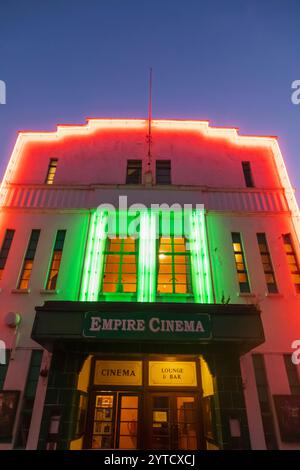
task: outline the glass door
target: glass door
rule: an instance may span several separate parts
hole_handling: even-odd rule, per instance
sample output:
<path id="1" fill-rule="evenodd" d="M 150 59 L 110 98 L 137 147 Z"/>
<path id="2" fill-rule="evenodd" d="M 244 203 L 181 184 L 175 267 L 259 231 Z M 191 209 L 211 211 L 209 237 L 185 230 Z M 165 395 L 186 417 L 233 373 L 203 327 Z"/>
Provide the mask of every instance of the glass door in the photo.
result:
<path id="1" fill-rule="evenodd" d="M 168 394 L 162 393 L 152 393 L 150 397 L 151 420 L 150 443 L 149 448 L 157 450 L 170 450 L 174 449 L 187 450 L 196 450 L 198 441 L 198 423 L 197 419 L 198 415 L 196 395 L 191 394 L 187 395 L 172 393 Z"/>
<path id="2" fill-rule="evenodd" d="M 166 450 L 171 449 L 171 428 L 172 424 L 171 413 L 171 397 L 167 395 L 158 394 L 160 395 L 150 395 L 151 411 L 151 440 L 149 448 L 157 450 Z"/>
<path id="3" fill-rule="evenodd" d="M 138 419 L 139 403 L 139 399 L 138 395 L 124 394 L 118 394 L 118 423 L 116 439 L 116 448 L 121 449 L 137 449 L 138 432 Z"/>
<path id="4" fill-rule="evenodd" d="M 197 421 L 196 396 L 175 396 L 174 399 L 175 412 L 174 435 L 174 444 L 176 449 L 189 450 L 197 450 Z"/>
<path id="5" fill-rule="evenodd" d="M 92 431 L 92 435 L 90 447 L 93 449 L 137 449 L 138 441 L 138 427 L 139 405 L 139 396 L 135 394 L 119 392 L 111 393 L 95 393 L 94 400 Z"/>

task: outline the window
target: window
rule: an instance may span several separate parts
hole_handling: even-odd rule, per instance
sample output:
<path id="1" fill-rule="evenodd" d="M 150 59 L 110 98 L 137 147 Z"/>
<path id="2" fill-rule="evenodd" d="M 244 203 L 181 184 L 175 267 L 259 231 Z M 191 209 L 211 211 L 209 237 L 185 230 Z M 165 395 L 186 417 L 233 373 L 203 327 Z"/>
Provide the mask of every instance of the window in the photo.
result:
<path id="1" fill-rule="evenodd" d="M 32 354 L 25 389 L 21 413 L 20 418 L 20 422 L 15 444 L 15 448 L 21 448 L 25 449 L 26 447 L 29 431 L 34 403 L 38 381 L 39 379 L 42 356 L 43 354 L 41 350 L 36 350 L 32 352 Z"/>
<path id="2" fill-rule="evenodd" d="M 127 167 L 126 184 L 141 184 L 142 182 L 142 161 L 140 160 L 128 160 L 127 163 Z"/>
<path id="3" fill-rule="evenodd" d="M 274 272 L 270 255 L 267 243 L 266 236 L 264 233 L 257 233 L 257 239 L 262 262 L 268 291 L 270 293 L 277 293 L 278 291 L 275 278 Z"/>
<path id="4" fill-rule="evenodd" d="M 186 294 L 192 292 L 191 286 L 190 265 L 190 254 L 186 247 L 186 242 L 185 238 L 171 236 L 169 237 L 160 237 L 159 244 L 158 264 L 159 268 L 158 271 L 157 292 L 160 294 Z"/>
<path id="5" fill-rule="evenodd" d="M 267 450 L 276 450 L 278 447 L 277 443 L 274 423 L 271 406 L 270 400 L 269 389 L 268 385 L 266 372 L 264 359 L 263 355 L 259 354 L 253 354 L 252 358 L 253 362 L 256 384 L 262 419 L 263 426 Z"/>
<path id="6" fill-rule="evenodd" d="M 46 180 L 46 184 L 53 184 L 56 172 L 57 167 L 58 159 L 50 159 Z"/>
<path id="7" fill-rule="evenodd" d="M 244 255 L 241 238 L 240 233 L 232 233 L 232 243 L 233 247 L 236 266 L 240 291 L 242 293 L 250 293 L 250 288 L 247 270 L 246 267 Z"/>
<path id="8" fill-rule="evenodd" d="M 55 290 L 56 288 L 58 275 L 61 262 L 63 248 L 66 232 L 66 230 L 58 230 L 57 233 L 53 252 L 51 262 L 50 268 L 47 281 L 46 290 Z"/>
<path id="9" fill-rule="evenodd" d="M 31 235 L 23 264 L 20 278 L 18 286 L 19 289 L 28 289 L 30 279 L 35 255 L 38 242 L 40 234 L 40 230 L 32 230 Z"/>
<path id="10" fill-rule="evenodd" d="M 2 278 L 3 272 L 5 267 L 9 252 L 13 239 L 15 231 L 13 230 L 7 229 L 5 235 L 3 243 L 1 248 L 0 255 L 0 281 Z"/>
<path id="11" fill-rule="evenodd" d="M 105 293 L 136 293 L 137 281 L 137 255 L 136 240 L 129 237 L 123 239 L 116 237 L 117 238 L 107 240 L 108 249 L 105 251 L 106 257 L 105 267 L 102 292 Z"/>
<path id="12" fill-rule="evenodd" d="M 300 379 L 298 374 L 297 367 L 292 361 L 292 357 L 291 354 L 284 354 L 284 359 L 286 371 L 290 388 L 291 394 L 294 395 L 300 395 Z"/>
<path id="13" fill-rule="evenodd" d="M 283 237 L 284 246 L 288 264 L 289 268 L 295 288 L 298 294 L 299 292 L 300 294 L 300 274 L 299 265 L 296 256 L 292 241 L 291 236 L 290 234 L 284 234 Z"/>
<path id="14" fill-rule="evenodd" d="M 251 165 L 249 161 L 244 161 L 242 162 L 242 166 L 245 182 L 246 186 L 249 187 L 254 187 L 253 177 L 252 174 Z"/>
<path id="15" fill-rule="evenodd" d="M 156 163 L 156 183 L 159 184 L 171 184 L 171 161 L 169 160 L 157 160 Z"/>
<path id="16" fill-rule="evenodd" d="M 5 350 L 5 364 L 2 364 L 0 361 L 0 390 L 3 390 L 3 388 L 7 372 L 10 358 L 10 352 L 9 350 Z M 1 355 L 2 358 L 4 355 L 4 351 Z"/>

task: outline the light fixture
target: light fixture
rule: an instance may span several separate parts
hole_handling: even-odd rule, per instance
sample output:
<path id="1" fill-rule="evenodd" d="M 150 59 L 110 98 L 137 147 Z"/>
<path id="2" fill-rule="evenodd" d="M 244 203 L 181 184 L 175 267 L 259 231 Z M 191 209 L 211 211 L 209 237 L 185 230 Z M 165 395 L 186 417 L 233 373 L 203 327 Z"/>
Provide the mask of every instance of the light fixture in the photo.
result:
<path id="1" fill-rule="evenodd" d="M 20 325 L 21 319 L 21 315 L 17 313 L 13 312 L 8 312 L 5 317 L 5 324 L 10 328 L 15 328 Z"/>

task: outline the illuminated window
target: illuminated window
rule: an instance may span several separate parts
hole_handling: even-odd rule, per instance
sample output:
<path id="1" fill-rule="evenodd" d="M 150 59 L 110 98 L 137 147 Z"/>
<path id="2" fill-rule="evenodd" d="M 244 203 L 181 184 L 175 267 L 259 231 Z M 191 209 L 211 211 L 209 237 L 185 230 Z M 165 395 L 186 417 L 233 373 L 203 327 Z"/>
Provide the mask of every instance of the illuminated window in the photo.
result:
<path id="1" fill-rule="evenodd" d="M 50 159 L 46 180 L 46 184 L 53 184 L 57 167 L 58 159 Z"/>
<path id="2" fill-rule="evenodd" d="M 60 266 L 61 262 L 63 248 L 66 232 L 66 230 L 58 230 L 57 233 L 54 247 L 51 262 L 50 268 L 47 281 L 46 290 L 55 290 L 57 284 L 57 280 Z"/>
<path id="3" fill-rule="evenodd" d="M 156 183 L 159 184 L 171 184 L 171 161 L 169 160 L 156 160 Z"/>
<path id="4" fill-rule="evenodd" d="M 295 252 L 290 234 L 283 234 L 283 239 L 285 251 L 287 258 L 288 263 L 290 272 L 292 277 L 292 280 L 295 286 L 297 293 L 300 293 L 300 273 L 298 261 Z"/>
<path id="5" fill-rule="evenodd" d="M 268 291 L 270 293 L 277 293 L 278 291 L 271 259 L 267 243 L 266 236 L 264 233 L 257 233 L 257 239 L 262 262 Z"/>
<path id="6" fill-rule="evenodd" d="M 40 234 L 40 230 L 32 230 L 31 235 L 23 264 L 20 278 L 18 286 L 19 289 L 28 289 L 30 279 L 35 255 L 38 242 Z"/>
<path id="7" fill-rule="evenodd" d="M 244 161 L 242 162 L 242 166 L 245 182 L 246 186 L 249 187 L 254 187 L 253 177 L 252 174 L 251 165 L 249 161 Z"/>
<path id="8" fill-rule="evenodd" d="M 126 184 L 141 184 L 142 182 L 142 161 L 140 160 L 128 160 L 127 163 L 127 167 Z"/>
<path id="9" fill-rule="evenodd" d="M 0 280 L 1 280 L 8 256 L 13 239 L 15 231 L 13 230 L 7 229 L 5 235 L 3 243 L 1 248 L 0 255 Z"/>
<path id="10" fill-rule="evenodd" d="M 247 270 L 246 267 L 244 254 L 242 244 L 240 233 L 232 233 L 232 242 L 235 260 L 238 279 L 240 291 L 242 293 L 250 293 L 250 288 Z"/>
<path id="11" fill-rule="evenodd" d="M 108 249 L 105 252 L 106 257 L 102 291 L 104 293 L 136 293 L 137 279 L 137 255 L 136 240 L 130 237 L 122 239 L 118 237 L 107 240 Z"/>
<path id="12" fill-rule="evenodd" d="M 159 246 L 158 263 L 159 267 L 158 271 L 157 290 L 159 294 L 169 293 L 174 294 L 184 294 L 191 293 L 190 258 L 190 253 L 186 248 L 186 242 L 185 238 L 171 236 L 169 237 L 161 237 L 159 241 Z"/>

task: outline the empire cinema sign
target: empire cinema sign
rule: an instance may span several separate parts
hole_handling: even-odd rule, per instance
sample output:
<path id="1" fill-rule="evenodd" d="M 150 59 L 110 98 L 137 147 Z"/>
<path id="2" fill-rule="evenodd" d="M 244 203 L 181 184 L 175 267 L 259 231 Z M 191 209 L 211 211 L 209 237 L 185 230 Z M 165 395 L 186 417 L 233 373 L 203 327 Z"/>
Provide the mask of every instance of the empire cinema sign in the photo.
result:
<path id="1" fill-rule="evenodd" d="M 211 337 L 211 323 L 209 314 L 184 314 L 180 315 L 168 313 L 162 314 L 128 313 L 123 313 L 87 312 L 85 315 L 83 329 L 83 336 L 87 337 L 103 339 L 114 339 L 127 340 L 125 339 L 180 341 L 195 341 L 203 339 L 207 339 Z"/>

